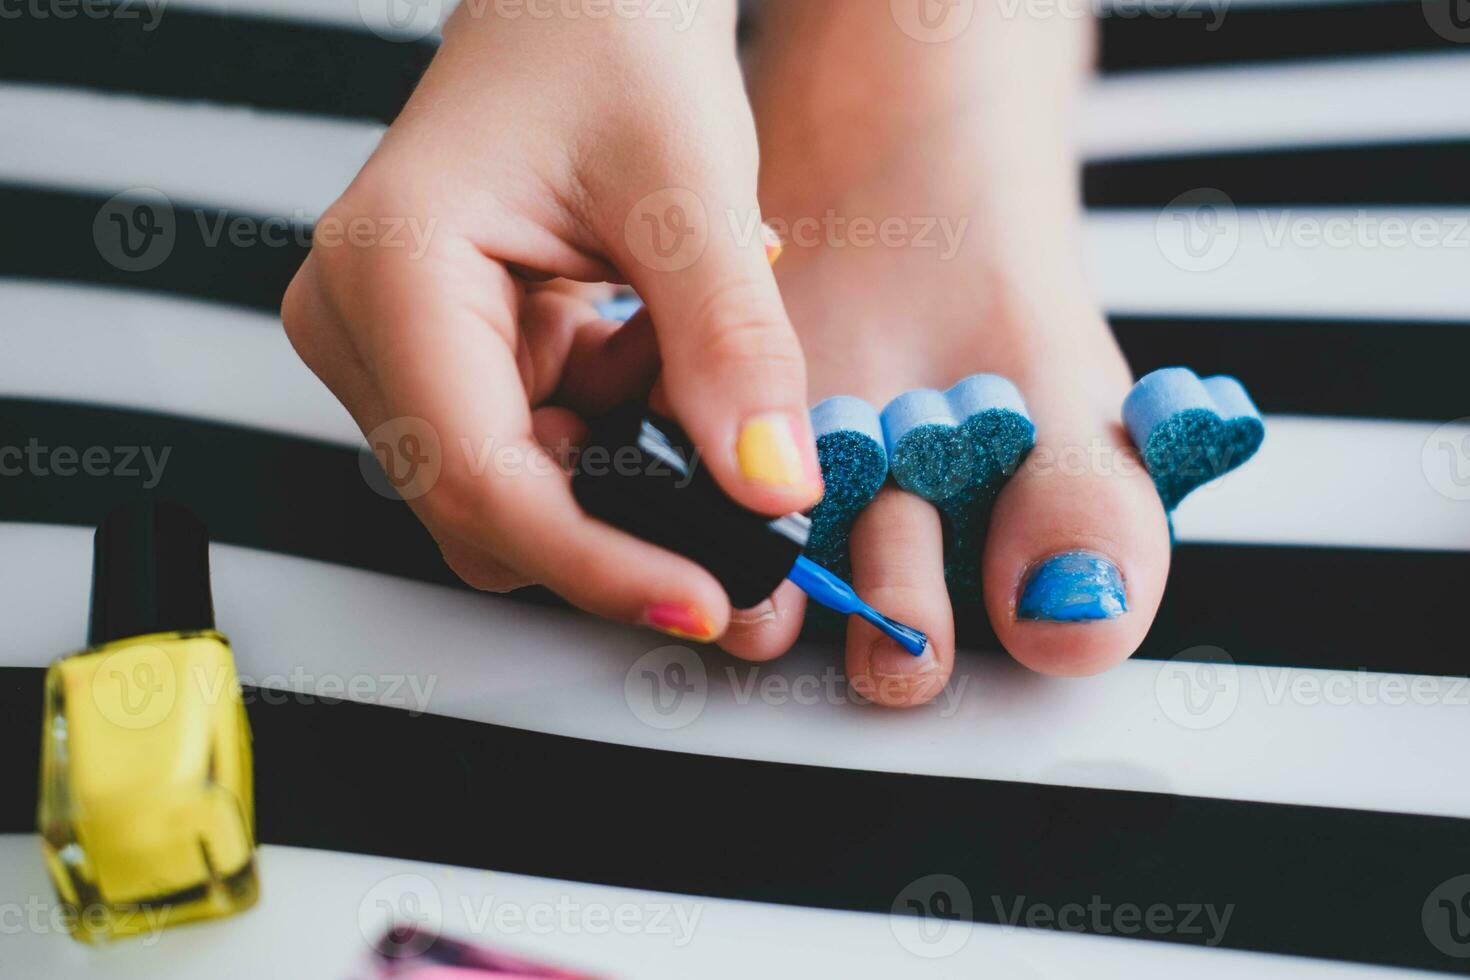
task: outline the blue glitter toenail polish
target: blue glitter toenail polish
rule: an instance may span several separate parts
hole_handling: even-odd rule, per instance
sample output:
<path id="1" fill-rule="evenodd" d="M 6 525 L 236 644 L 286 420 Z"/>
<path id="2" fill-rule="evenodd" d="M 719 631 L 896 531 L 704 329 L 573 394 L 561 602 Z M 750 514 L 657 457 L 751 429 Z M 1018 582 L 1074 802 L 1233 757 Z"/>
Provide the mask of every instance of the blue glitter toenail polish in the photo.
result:
<path id="1" fill-rule="evenodd" d="M 1098 553 L 1080 550 L 1057 555 L 1032 568 L 1025 582 L 1016 609 L 1017 620 L 1065 622 L 1078 622 L 1115 618 L 1127 611 L 1125 587 L 1118 567 L 1108 558 Z"/>

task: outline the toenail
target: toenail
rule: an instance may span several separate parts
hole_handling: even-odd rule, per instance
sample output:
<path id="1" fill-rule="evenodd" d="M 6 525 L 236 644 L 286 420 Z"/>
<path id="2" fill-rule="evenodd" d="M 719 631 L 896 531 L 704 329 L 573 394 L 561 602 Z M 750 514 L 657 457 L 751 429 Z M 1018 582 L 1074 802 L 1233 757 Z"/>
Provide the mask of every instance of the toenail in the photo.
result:
<path id="1" fill-rule="evenodd" d="M 733 611 L 730 617 L 730 623 L 742 625 L 752 625 L 776 620 L 776 610 L 772 600 L 768 599 L 749 609 Z"/>
<path id="2" fill-rule="evenodd" d="M 1056 555 L 1032 567 L 1025 578 L 1014 616 L 1019 620 L 1065 622 L 1079 622 L 1117 618 L 1127 611 L 1126 592 L 1122 576 L 1116 564 L 1105 556 L 1095 552 L 1080 550 Z"/>
<path id="3" fill-rule="evenodd" d="M 888 638 L 884 637 L 874 640 L 870 647 L 868 670 L 869 677 L 880 684 L 886 679 L 901 679 L 905 681 L 934 672 L 939 667 L 931 645 L 926 646 L 923 653 L 916 657 Z"/>
<path id="4" fill-rule="evenodd" d="M 854 686 L 863 696 L 872 701 L 892 706 L 904 706 L 923 702 L 933 696 L 941 679 L 938 669 L 939 665 L 930 645 L 920 657 L 913 656 L 886 639 L 874 641 L 870 648 L 867 676 Z"/>

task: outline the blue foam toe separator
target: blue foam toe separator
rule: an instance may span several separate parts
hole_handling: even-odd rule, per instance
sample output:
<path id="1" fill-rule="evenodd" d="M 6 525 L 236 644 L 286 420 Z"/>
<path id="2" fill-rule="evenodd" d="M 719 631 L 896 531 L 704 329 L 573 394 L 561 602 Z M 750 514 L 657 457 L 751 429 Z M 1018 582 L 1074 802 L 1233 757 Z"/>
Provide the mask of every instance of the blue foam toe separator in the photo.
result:
<path id="1" fill-rule="evenodd" d="M 1172 512 L 1189 493 L 1245 463 L 1259 448 L 1266 434 L 1262 417 L 1241 383 L 1233 377 L 1218 376 L 1201 379 L 1188 368 L 1176 367 L 1156 370 L 1139 381 L 1124 401 L 1123 419 L 1167 510 Z"/>
<path id="2" fill-rule="evenodd" d="M 1035 430 L 1019 391 L 1007 378 L 984 374 L 967 378 L 945 392 L 924 389 L 908 392 L 889 403 L 881 417 L 890 471 L 900 487 L 936 504 L 946 520 L 946 575 L 953 590 L 969 593 L 978 583 L 979 553 L 988 521 L 990 503 L 1035 442 Z"/>
<path id="3" fill-rule="evenodd" d="M 809 557 L 832 570 L 846 575 L 848 567 L 848 546 L 852 525 L 858 515 L 872 500 L 887 478 L 888 464 L 879 417 L 875 409 L 863 399 L 849 396 L 838 396 L 820 403 L 810 413 L 826 490 L 823 499 L 811 513 L 811 535 L 806 552 Z"/>

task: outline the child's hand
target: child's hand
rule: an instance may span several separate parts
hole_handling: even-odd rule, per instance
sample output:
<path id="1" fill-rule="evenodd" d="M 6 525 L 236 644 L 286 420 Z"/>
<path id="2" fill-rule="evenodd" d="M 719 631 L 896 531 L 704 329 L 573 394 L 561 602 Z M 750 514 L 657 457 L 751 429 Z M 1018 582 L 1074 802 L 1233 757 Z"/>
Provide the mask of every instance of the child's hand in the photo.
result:
<path id="1" fill-rule="evenodd" d="M 709 640 L 724 632 L 730 610 L 722 588 L 701 568 L 586 517 L 571 496 L 569 480 L 544 448 L 583 430 L 570 410 L 641 391 L 652 373 L 655 353 L 646 321 L 619 332 L 567 292 L 526 285 L 544 278 L 630 281 L 650 306 L 667 399 L 719 483 L 740 503 L 772 515 L 805 509 L 820 496 L 820 479 L 806 413 L 804 362 L 766 262 L 757 214 L 755 136 L 733 45 L 734 5 L 704 2 L 686 31 L 671 21 L 618 15 L 533 17 L 528 7 L 465 3 L 446 29 L 444 45 L 409 104 L 357 179 L 319 224 L 317 244 L 286 295 L 282 316 L 293 345 L 375 441 L 420 459 L 431 476 L 404 492 L 458 574 L 477 587 L 501 591 L 536 581 L 593 613 Z"/>

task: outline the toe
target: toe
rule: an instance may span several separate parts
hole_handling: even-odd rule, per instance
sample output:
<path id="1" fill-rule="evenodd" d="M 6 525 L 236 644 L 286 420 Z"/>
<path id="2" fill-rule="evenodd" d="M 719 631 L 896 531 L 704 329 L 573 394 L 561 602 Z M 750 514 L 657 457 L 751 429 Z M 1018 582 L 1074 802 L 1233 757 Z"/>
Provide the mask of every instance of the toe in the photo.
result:
<path id="1" fill-rule="evenodd" d="M 1142 642 L 1156 614 L 1168 572 L 1170 549 L 1166 518 L 1158 496 L 1120 424 L 1102 412 L 1065 408 L 1066 392 L 1056 392 L 1050 411 L 1037 413 L 1038 446 L 1003 490 L 993 510 L 982 566 L 985 604 L 998 638 L 1014 658 L 1034 670 L 1048 674 L 1077 676 L 1098 673 L 1128 658 Z"/>
<path id="2" fill-rule="evenodd" d="M 912 707 L 931 701 L 945 686 L 953 667 L 954 643 L 953 615 L 944 581 L 942 531 L 939 515 L 931 505 L 917 497 L 891 486 L 884 488 L 858 518 L 851 539 L 853 584 L 858 593 L 881 613 L 924 631 L 930 639 L 925 654 L 916 658 L 871 625 L 856 617 L 850 617 L 846 645 L 846 668 L 851 686 L 869 700 L 891 707 Z"/>
<path id="3" fill-rule="evenodd" d="M 787 652 L 795 642 L 802 626 L 806 604 L 805 595 L 792 583 L 784 582 L 769 599 L 754 608 L 734 611 L 731 615 L 728 630 L 718 643 L 725 651 L 741 659 L 760 662 L 772 660 Z"/>

